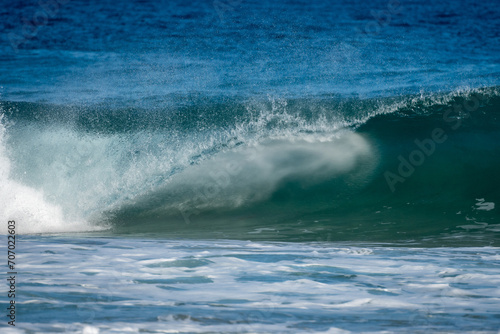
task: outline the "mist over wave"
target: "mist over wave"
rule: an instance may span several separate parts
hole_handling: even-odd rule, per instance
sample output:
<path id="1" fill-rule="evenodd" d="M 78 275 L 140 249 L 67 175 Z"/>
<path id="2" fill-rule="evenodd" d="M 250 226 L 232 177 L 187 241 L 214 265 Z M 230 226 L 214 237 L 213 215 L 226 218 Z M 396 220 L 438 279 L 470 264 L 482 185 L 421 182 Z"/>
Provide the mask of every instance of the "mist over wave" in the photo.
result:
<path id="1" fill-rule="evenodd" d="M 120 209 L 122 215 L 130 216 L 134 212 L 140 212 L 139 217 L 153 219 L 157 217 L 174 216 L 180 212 L 187 223 L 191 214 L 206 210 L 229 209 L 252 205 L 252 203 L 264 201 L 286 183 L 295 183 L 302 188 L 307 188 L 333 178 L 348 174 L 351 180 L 359 180 L 367 175 L 373 168 L 376 158 L 369 143 L 361 136 L 354 133 L 346 132 L 334 140 L 325 142 L 316 142 L 294 139 L 268 142 L 252 147 L 236 148 L 230 151 L 218 154 L 214 158 L 193 166 L 174 176 L 170 182 L 142 198 L 135 199 L 133 204 Z"/>
<path id="2" fill-rule="evenodd" d="M 28 186 L 11 178 L 14 173 L 5 146 L 5 126 L 0 123 L 0 217 L 3 221 L 14 220 L 20 222 L 19 227 L 19 233 L 31 233 L 70 232 L 75 232 L 96 229 L 96 226 L 83 220 L 76 221 L 69 219 L 65 215 L 61 206 L 48 200 L 43 188 L 37 188 Z"/>
<path id="3" fill-rule="evenodd" d="M 451 230 L 461 231 L 475 229 L 496 229 L 494 222 L 497 218 L 495 205 L 499 200 L 495 168 L 499 151 L 497 137 L 499 96 L 497 87 L 422 95 L 363 100 L 322 98 L 217 101 L 205 100 L 169 109 L 115 109 L 104 106 L 59 106 L 36 103 L 3 102 L 1 165 L 2 218 L 21 220 L 20 233 L 44 233 L 107 230 L 126 233 L 142 231 L 160 233 L 179 231 L 234 230 L 238 239 L 266 227 L 278 238 L 291 232 L 297 238 L 314 238 L 315 231 L 330 231 L 331 235 L 371 239 L 375 230 L 379 239 L 393 238 L 396 233 L 436 234 Z M 438 147 L 439 151 L 409 177 L 395 184 L 396 191 L 391 191 L 384 173 L 398 173 L 399 156 L 406 157 L 416 149 L 414 139 L 426 140 L 436 127 L 445 129 L 450 139 Z M 450 118 L 465 125 L 455 131 L 442 117 L 450 109 Z M 425 216 L 441 215 L 441 224 L 433 227 Z M 473 112 L 467 118 L 455 106 L 469 106 Z M 413 219 L 405 220 L 405 213 L 411 212 Z M 490 175 L 486 181 L 474 177 Z"/>

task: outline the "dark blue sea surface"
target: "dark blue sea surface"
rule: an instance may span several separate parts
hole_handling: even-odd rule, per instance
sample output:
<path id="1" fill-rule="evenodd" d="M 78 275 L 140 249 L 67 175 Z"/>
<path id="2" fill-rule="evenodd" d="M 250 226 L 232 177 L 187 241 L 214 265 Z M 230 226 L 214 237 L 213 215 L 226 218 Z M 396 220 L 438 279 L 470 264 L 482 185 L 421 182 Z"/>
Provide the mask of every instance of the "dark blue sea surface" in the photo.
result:
<path id="1" fill-rule="evenodd" d="M 0 0 L 0 220 L 15 220 L 19 241 L 18 327 L 0 323 L 2 333 L 63 332 L 75 333 L 206 332 L 234 333 L 465 332 L 497 333 L 499 327 L 498 260 L 500 221 L 500 3 L 496 1 L 256 1 L 234 0 L 196 1 L 109 1 L 46 0 L 9 2 Z"/>
<path id="2" fill-rule="evenodd" d="M 101 103 L 157 106 L 190 99 L 193 94 L 221 98 L 229 96 L 258 97 L 266 96 L 295 97 L 326 95 L 355 96 L 386 96 L 442 90 L 450 91 L 463 87 L 489 86 L 498 84 L 500 57 L 500 10 L 496 1 L 377 1 L 253 1 L 235 0 L 213 1 L 91 1 L 47 1 L 48 11 L 36 1 L 5 2 L 0 17 L 2 65 L 0 76 L 3 88 L 3 99 L 9 100 L 88 104 Z"/>

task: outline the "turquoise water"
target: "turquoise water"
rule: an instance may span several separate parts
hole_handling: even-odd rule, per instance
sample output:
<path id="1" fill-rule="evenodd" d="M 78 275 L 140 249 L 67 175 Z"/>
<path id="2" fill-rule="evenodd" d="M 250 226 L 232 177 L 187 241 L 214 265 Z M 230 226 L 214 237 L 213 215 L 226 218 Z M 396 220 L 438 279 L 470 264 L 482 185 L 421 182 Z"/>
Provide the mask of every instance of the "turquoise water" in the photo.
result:
<path id="1" fill-rule="evenodd" d="M 16 190 L 21 196 L 6 196 L 4 202 L 5 218 L 19 220 L 18 233 L 41 233 L 107 231 L 112 235 L 147 233 L 165 237 L 212 238 L 293 241 L 345 241 L 412 242 L 441 245 L 452 240 L 462 246 L 498 245 L 498 213 L 495 207 L 500 201 L 498 170 L 500 154 L 498 112 L 500 104 L 499 88 L 494 87 L 481 89 L 394 98 L 355 99 L 311 98 L 303 100 L 273 100 L 256 103 L 234 100 L 225 104 L 206 102 L 175 111 L 62 106 L 14 102 L 4 103 L 4 116 L 10 124 L 4 130 L 5 167 L 9 172 L 6 189 Z"/>

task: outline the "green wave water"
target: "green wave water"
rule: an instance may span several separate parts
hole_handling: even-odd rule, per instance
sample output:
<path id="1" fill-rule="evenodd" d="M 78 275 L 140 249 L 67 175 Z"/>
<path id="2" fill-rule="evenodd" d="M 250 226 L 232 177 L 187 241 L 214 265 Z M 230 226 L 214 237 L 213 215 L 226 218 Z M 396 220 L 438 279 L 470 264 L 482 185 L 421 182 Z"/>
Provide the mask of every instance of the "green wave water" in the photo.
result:
<path id="1" fill-rule="evenodd" d="M 439 240 L 452 242 L 497 244 L 500 227 L 497 206 L 500 200 L 498 168 L 500 161 L 499 121 L 500 99 L 498 87 L 424 95 L 360 100 L 328 96 L 290 100 L 275 98 L 264 100 L 198 98 L 163 108 L 150 109 L 116 108 L 101 105 L 77 106 L 19 102 L 2 102 L 4 177 L 8 181 L 1 191 L 8 192 L 17 187 L 31 193 L 32 204 L 23 206 L 5 205 L 17 208 L 15 214 L 27 218 L 23 230 L 28 233 L 104 230 L 114 234 L 144 233 L 198 237 L 283 240 L 287 241 L 352 240 L 385 242 Z"/>

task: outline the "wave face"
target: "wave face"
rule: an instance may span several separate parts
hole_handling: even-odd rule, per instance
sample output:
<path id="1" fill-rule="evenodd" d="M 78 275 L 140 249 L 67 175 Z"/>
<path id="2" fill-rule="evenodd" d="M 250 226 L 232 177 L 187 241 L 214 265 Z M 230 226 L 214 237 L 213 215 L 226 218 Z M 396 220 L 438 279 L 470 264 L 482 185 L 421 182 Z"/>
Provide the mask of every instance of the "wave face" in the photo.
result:
<path id="1" fill-rule="evenodd" d="M 500 228 L 497 205 L 500 201 L 500 179 L 497 174 L 500 163 L 500 91 L 497 87 L 424 95 L 360 100 L 319 97 L 287 100 L 270 97 L 266 100 L 200 98 L 163 109 L 114 108 L 98 105 L 88 107 L 24 102 L 2 102 L 0 157 L 0 218 L 19 221 L 19 233 L 44 233 L 106 230 L 115 233 L 162 233 L 171 235 L 288 240 L 359 240 L 388 241 L 433 238 L 450 239 L 463 238 L 495 241 Z"/>

